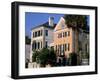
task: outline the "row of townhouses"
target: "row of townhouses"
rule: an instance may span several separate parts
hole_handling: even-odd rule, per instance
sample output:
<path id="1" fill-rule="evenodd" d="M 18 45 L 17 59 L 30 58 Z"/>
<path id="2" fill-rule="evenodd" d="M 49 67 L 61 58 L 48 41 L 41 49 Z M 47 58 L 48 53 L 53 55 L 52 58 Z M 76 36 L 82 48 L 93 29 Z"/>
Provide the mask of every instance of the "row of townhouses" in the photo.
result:
<path id="1" fill-rule="evenodd" d="M 64 17 L 61 17 L 58 23 L 56 24 L 54 23 L 54 19 L 53 17 L 49 17 L 49 18 L 48 22 L 45 23 L 37 26 L 32 29 L 31 32 L 31 41 L 30 56 L 30 62 L 32 62 L 32 51 L 33 53 L 32 49 L 42 49 L 44 47 L 54 47 L 54 49 L 56 52 L 57 60 L 62 59 L 61 56 L 63 56 L 67 58 L 68 58 L 70 53 L 75 52 L 75 53 L 79 53 L 79 52 L 83 54 L 89 53 L 89 32 L 85 31 L 83 31 L 80 27 L 80 32 L 76 30 L 78 29 L 72 27 L 68 27 L 65 23 L 65 21 Z"/>

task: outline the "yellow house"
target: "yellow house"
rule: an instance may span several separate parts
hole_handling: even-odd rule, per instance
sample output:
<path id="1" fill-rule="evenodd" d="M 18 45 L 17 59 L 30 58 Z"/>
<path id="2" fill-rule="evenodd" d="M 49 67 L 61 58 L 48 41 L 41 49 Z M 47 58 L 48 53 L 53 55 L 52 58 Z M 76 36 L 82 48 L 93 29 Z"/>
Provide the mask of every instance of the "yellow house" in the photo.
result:
<path id="1" fill-rule="evenodd" d="M 62 56 L 66 58 L 68 58 L 70 53 L 72 52 L 76 52 L 77 54 L 78 48 L 77 50 L 78 46 L 78 32 L 75 28 L 69 27 L 65 24 L 65 20 L 62 16 L 59 21 L 54 30 L 54 48 L 56 51 L 57 57 L 62 57 Z"/>

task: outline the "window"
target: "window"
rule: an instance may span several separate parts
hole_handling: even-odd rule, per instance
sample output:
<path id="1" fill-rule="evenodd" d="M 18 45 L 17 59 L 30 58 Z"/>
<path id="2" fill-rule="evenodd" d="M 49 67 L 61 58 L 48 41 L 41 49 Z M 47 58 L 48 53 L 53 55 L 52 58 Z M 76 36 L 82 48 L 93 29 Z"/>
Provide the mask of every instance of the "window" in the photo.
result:
<path id="1" fill-rule="evenodd" d="M 42 40 L 41 42 L 41 49 L 42 47 Z"/>
<path id="2" fill-rule="evenodd" d="M 32 46 L 32 50 L 35 49 L 36 49 L 36 41 L 33 41 Z"/>
<path id="3" fill-rule="evenodd" d="M 37 47 L 37 43 L 35 41 L 34 45 L 34 49 L 38 48 Z"/>
<path id="4" fill-rule="evenodd" d="M 38 36 L 40 36 L 40 31 L 38 31 Z"/>
<path id="5" fill-rule="evenodd" d="M 70 36 L 70 31 L 67 31 L 67 36 Z"/>
<path id="6" fill-rule="evenodd" d="M 62 33 L 59 33 L 58 36 L 58 38 L 62 38 Z"/>
<path id="7" fill-rule="evenodd" d="M 40 42 L 36 43 L 38 44 L 38 49 L 40 49 Z"/>
<path id="8" fill-rule="evenodd" d="M 62 46 L 63 45 L 59 45 L 60 50 L 59 48 L 60 51 L 59 52 L 61 56 Z"/>
<path id="9" fill-rule="evenodd" d="M 70 44 L 68 44 L 70 43 L 66 44 L 66 47 L 67 51 L 70 51 Z"/>
<path id="10" fill-rule="evenodd" d="M 70 43 L 66 44 L 66 50 L 69 51 L 70 51 L 70 44 L 68 44 Z"/>
<path id="11" fill-rule="evenodd" d="M 63 43 L 63 51 L 65 51 L 65 47 Z"/>
<path id="12" fill-rule="evenodd" d="M 40 30 L 39 31 L 33 32 L 33 37 L 37 37 L 42 35 L 42 34 Z"/>
<path id="13" fill-rule="evenodd" d="M 65 37 L 65 32 L 63 32 L 63 37 Z"/>
<path id="14" fill-rule="evenodd" d="M 42 37 L 42 31 L 41 29 L 40 34 Z"/>
<path id="15" fill-rule="evenodd" d="M 64 35 L 65 37 L 70 36 L 70 31 L 66 31 L 68 32 L 64 32 Z"/>
<path id="16" fill-rule="evenodd" d="M 33 41 L 32 47 L 32 51 L 34 49 L 35 43 Z"/>
<path id="17" fill-rule="evenodd" d="M 70 36 L 70 31 L 68 31 L 68 36 Z"/>
<path id="18" fill-rule="evenodd" d="M 33 39 L 34 37 L 34 31 L 33 33 Z"/>
<path id="19" fill-rule="evenodd" d="M 66 43 L 65 45 L 65 52 L 66 50 Z"/>
<path id="20" fill-rule="evenodd" d="M 61 53 L 63 50 L 63 45 L 61 43 Z"/>
<path id="21" fill-rule="evenodd" d="M 65 38 L 67 36 L 67 32 L 65 32 Z"/>
<path id="22" fill-rule="evenodd" d="M 45 45 L 46 49 L 48 46 L 48 42 L 46 40 Z"/>
<path id="23" fill-rule="evenodd" d="M 45 36 L 48 36 L 48 30 L 45 30 Z"/>
<path id="24" fill-rule="evenodd" d="M 60 45 L 58 45 L 58 53 L 60 56 Z"/>
<path id="25" fill-rule="evenodd" d="M 35 37 L 37 37 L 37 32 L 35 32 Z"/>

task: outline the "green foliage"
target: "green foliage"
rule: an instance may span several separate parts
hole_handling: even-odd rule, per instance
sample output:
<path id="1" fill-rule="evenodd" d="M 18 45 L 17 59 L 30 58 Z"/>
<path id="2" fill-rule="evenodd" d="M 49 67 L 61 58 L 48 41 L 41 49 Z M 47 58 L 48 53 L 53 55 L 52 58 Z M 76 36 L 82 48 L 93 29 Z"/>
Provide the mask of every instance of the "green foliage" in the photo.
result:
<path id="1" fill-rule="evenodd" d="M 89 53 L 85 53 L 87 54 L 82 54 L 82 59 L 89 59 Z"/>
<path id="2" fill-rule="evenodd" d="M 75 53 L 70 53 L 69 56 L 69 63 L 70 61 L 69 65 L 73 65 L 71 66 L 77 65 L 77 54 Z"/>
<path id="3" fill-rule="evenodd" d="M 25 44 L 30 44 L 31 43 L 31 39 L 27 36 L 25 36 Z"/>
<path id="4" fill-rule="evenodd" d="M 56 61 L 56 54 L 54 50 L 54 48 L 50 48 L 50 52 L 49 56 L 50 62 L 53 66 L 54 65 Z"/>
<path id="5" fill-rule="evenodd" d="M 34 50 L 33 53 L 32 57 L 32 61 L 35 62 L 37 57 L 40 53 L 39 51 Z"/>
<path id="6" fill-rule="evenodd" d="M 46 48 L 41 49 L 40 51 L 36 51 L 34 52 L 32 58 L 33 56 L 33 62 L 35 62 L 39 63 L 44 66 L 47 64 L 49 64 L 54 65 L 56 61 L 56 55 L 53 48 L 48 48 L 50 49 Z"/>
<path id="7" fill-rule="evenodd" d="M 89 59 L 89 53 L 87 53 L 86 56 L 87 59 Z"/>
<path id="8" fill-rule="evenodd" d="M 79 27 L 85 30 L 86 30 L 87 26 L 87 16 L 85 15 L 65 15 L 64 17 L 66 21 L 64 22 L 70 27 L 77 27 L 78 28 Z"/>
<path id="9" fill-rule="evenodd" d="M 38 57 L 38 58 L 40 62 L 40 64 L 41 64 L 45 65 L 48 59 L 49 51 L 49 49 L 45 48 L 43 48 L 40 52 L 39 56 Z"/>

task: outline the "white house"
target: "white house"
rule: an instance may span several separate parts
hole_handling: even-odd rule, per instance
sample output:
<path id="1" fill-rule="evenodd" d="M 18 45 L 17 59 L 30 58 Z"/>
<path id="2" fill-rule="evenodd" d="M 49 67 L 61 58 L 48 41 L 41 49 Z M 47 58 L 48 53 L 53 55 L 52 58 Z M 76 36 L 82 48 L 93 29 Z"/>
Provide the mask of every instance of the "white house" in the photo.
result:
<path id="1" fill-rule="evenodd" d="M 31 42 L 30 55 L 30 62 L 32 62 L 32 55 L 33 49 L 38 50 L 39 50 L 44 47 L 47 47 L 51 45 L 52 42 L 53 44 L 53 34 L 54 28 L 56 24 L 54 24 L 54 18 L 53 17 L 49 17 L 49 18 L 48 22 L 42 24 L 35 27 L 33 27 L 33 29 L 31 31 Z"/>

